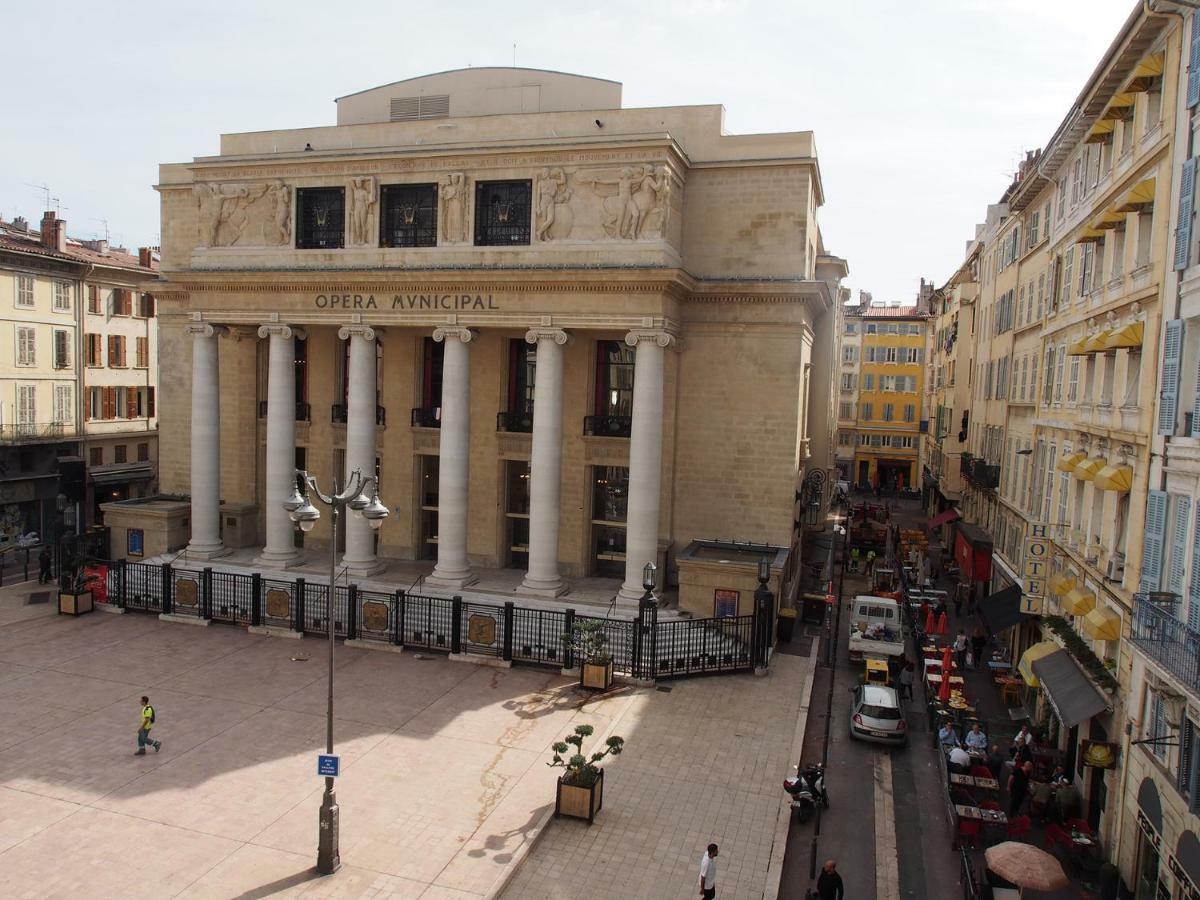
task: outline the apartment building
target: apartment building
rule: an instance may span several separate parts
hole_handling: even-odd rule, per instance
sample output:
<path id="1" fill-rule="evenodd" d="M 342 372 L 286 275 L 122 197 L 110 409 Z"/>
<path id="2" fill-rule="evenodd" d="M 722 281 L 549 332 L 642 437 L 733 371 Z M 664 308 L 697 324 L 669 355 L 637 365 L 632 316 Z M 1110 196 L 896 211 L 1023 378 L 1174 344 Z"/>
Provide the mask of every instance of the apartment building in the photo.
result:
<path id="1" fill-rule="evenodd" d="M 836 410 L 835 462 L 838 480 L 850 482 L 854 468 L 854 457 L 857 444 L 858 394 L 862 348 L 862 332 L 861 309 L 871 303 L 871 295 L 861 291 L 857 305 L 843 304 L 839 332 L 838 353 L 839 359 Z"/>
<path id="2" fill-rule="evenodd" d="M 48 211 L 36 230 L 21 218 L 0 222 L 0 324 L 12 330 L 12 341 L 0 341 L 0 514 L 5 532 L 36 533 L 45 539 L 57 530 L 81 528 L 101 521 L 97 509 L 100 502 L 144 495 L 155 487 L 157 447 L 154 391 L 157 380 L 157 328 L 153 296 L 139 292 L 139 285 L 156 272 L 152 250 L 145 248 L 135 256 L 102 240 L 86 241 L 68 238 L 65 221 Z"/>

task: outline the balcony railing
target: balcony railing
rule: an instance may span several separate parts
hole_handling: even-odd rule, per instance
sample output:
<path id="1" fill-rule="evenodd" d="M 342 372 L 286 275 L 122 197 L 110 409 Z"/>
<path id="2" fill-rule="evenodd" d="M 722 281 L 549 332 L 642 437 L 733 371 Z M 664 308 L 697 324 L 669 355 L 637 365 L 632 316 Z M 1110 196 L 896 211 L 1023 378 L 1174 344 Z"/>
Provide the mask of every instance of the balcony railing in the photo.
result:
<path id="1" fill-rule="evenodd" d="M 497 424 L 496 428 L 497 432 L 531 433 L 533 426 L 533 411 L 500 411 L 497 416 Z"/>
<path id="2" fill-rule="evenodd" d="M 420 407 L 411 409 L 411 427 L 436 428 L 440 428 L 440 408 L 425 408 Z"/>
<path id="3" fill-rule="evenodd" d="M 1137 594 L 1134 598 L 1134 611 L 1131 639 L 1136 648 L 1179 680 L 1182 686 L 1200 698 L 1200 633 L 1190 628 L 1172 614 L 1173 603 L 1164 603 L 1152 598 L 1165 596 L 1160 594 Z"/>
<path id="4" fill-rule="evenodd" d="M 61 423 L 11 423 L 0 425 L 0 442 L 7 443 L 18 443 L 60 438 L 75 433 L 74 427 Z"/>
<path id="5" fill-rule="evenodd" d="M 584 436 L 630 437 L 632 421 L 632 416 L 608 415 L 593 415 L 584 418 Z"/>
<path id="6" fill-rule="evenodd" d="M 295 406 L 295 420 L 299 422 L 307 422 L 311 421 L 311 407 L 309 403 L 302 401 L 296 401 Z M 258 414 L 260 418 L 266 418 L 268 414 L 268 401 L 260 400 L 258 406 Z"/>
<path id="7" fill-rule="evenodd" d="M 338 424 L 346 424 L 348 420 L 348 404 L 333 404 L 331 408 L 331 423 Z M 378 405 L 376 407 L 376 426 L 386 426 L 386 408 Z"/>

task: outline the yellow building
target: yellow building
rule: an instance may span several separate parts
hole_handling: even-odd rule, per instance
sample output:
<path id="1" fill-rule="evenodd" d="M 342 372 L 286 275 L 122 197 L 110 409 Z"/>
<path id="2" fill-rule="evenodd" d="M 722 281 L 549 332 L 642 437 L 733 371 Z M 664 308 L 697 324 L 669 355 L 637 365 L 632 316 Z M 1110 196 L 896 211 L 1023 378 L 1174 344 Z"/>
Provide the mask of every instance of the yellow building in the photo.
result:
<path id="1" fill-rule="evenodd" d="M 921 438 L 928 424 L 921 418 L 925 371 L 927 314 L 923 305 L 907 306 L 876 303 L 847 310 L 846 322 L 857 324 L 860 347 L 857 386 L 856 446 L 851 476 L 855 485 L 900 489 L 912 487 L 919 477 Z"/>

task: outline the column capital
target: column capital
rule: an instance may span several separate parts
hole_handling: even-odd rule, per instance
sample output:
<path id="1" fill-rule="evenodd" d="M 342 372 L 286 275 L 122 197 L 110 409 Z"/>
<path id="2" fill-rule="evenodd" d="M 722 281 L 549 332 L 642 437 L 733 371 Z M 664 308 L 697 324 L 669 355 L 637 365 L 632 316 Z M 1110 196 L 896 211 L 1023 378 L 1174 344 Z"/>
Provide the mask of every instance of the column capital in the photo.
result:
<path id="1" fill-rule="evenodd" d="M 258 329 L 257 332 L 259 338 L 267 338 L 271 336 L 276 335 L 285 339 L 289 339 L 295 336 L 292 327 L 286 324 L 280 323 L 269 323 L 261 325 Z"/>
<path id="2" fill-rule="evenodd" d="M 627 345 L 635 348 L 642 342 L 653 342 L 662 348 L 668 348 L 677 344 L 677 339 L 675 335 L 662 330 L 644 329 L 635 329 L 627 333 L 624 340 Z"/>
<path id="3" fill-rule="evenodd" d="M 214 337 L 219 337 L 227 334 L 227 329 L 223 326 L 205 322 L 193 322 L 185 325 L 184 332 L 195 337 L 202 337 L 209 338 Z"/>
<path id="4" fill-rule="evenodd" d="M 467 327 L 458 325 L 442 325 L 434 329 L 432 337 L 435 342 L 442 342 L 452 338 L 456 338 L 465 344 L 470 343 L 477 334 Z"/>
<path id="5" fill-rule="evenodd" d="M 543 340 L 550 340 L 560 346 L 566 346 L 573 340 L 573 336 L 565 330 L 542 326 L 535 326 L 526 331 L 525 341 L 530 344 L 535 344 Z"/>
<path id="6" fill-rule="evenodd" d="M 353 337 L 359 337 L 369 342 L 375 340 L 377 335 L 375 329 L 368 325 L 356 324 L 343 326 L 339 329 L 338 334 L 339 339 L 343 340 L 347 340 Z"/>

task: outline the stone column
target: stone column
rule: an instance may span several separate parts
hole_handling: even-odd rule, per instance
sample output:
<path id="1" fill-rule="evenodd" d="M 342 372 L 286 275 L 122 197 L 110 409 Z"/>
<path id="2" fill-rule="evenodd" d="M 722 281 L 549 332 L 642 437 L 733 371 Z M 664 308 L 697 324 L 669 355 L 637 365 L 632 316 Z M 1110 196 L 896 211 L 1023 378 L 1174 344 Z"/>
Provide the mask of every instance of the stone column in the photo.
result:
<path id="1" fill-rule="evenodd" d="M 646 562 L 657 562 L 658 536 L 661 485 L 664 349 L 672 345 L 674 337 L 666 332 L 637 330 L 626 335 L 626 343 L 636 348 L 629 467 L 629 494 L 627 508 L 625 579 L 618 596 L 629 601 L 643 597 L 642 574 Z"/>
<path id="2" fill-rule="evenodd" d="M 467 556 L 467 537 L 470 437 L 469 433 L 470 367 L 469 343 L 475 335 L 467 328 L 449 324 L 435 329 L 432 339 L 445 343 L 442 384 L 442 409 L 439 441 L 438 554 L 437 563 L 427 582 L 440 587 L 459 589 L 475 581 L 470 569 Z"/>
<path id="3" fill-rule="evenodd" d="M 292 492 L 295 481 L 295 351 L 293 328 L 284 324 L 268 324 L 258 328 L 259 339 L 269 339 L 269 358 L 265 482 L 263 495 L 266 506 L 266 543 L 256 562 L 261 565 L 283 567 L 297 560 L 300 554 L 293 544 L 294 524 L 283 504 Z"/>
<path id="4" fill-rule="evenodd" d="M 356 468 L 364 478 L 375 475 L 376 449 L 377 366 L 374 328 L 363 325 L 343 326 L 338 333 L 340 339 L 349 339 L 348 385 L 347 416 L 344 478 L 348 479 Z M 374 552 L 374 533 L 366 519 L 349 513 L 346 517 L 346 546 L 342 562 L 353 576 L 366 576 L 379 572 L 382 568 Z"/>
<path id="5" fill-rule="evenodd" d="M 192 323 L 185 326 L 184 332 L 193 336 L 191 428 L 191 537 L 186 551 L 193 558 L 209 559 L 226 553 L 220 534 L 220 425 L 218 337 L 225 332 L 223 328 L 206 323 Z"/>
<path id="6" fill-rule="evenodd" d="M 528 570 L 522 584 L 523 591 L 549 596 L 558 596 L 568 591 L 558 571 L 558 550 L 561 486 L 563 370 L 563 347 L 568 343 L 569 335 L 560 329 L 536 328 L 526 332 L 526 342 L 537 345 L 536 356 L 531 467 Z"/>

